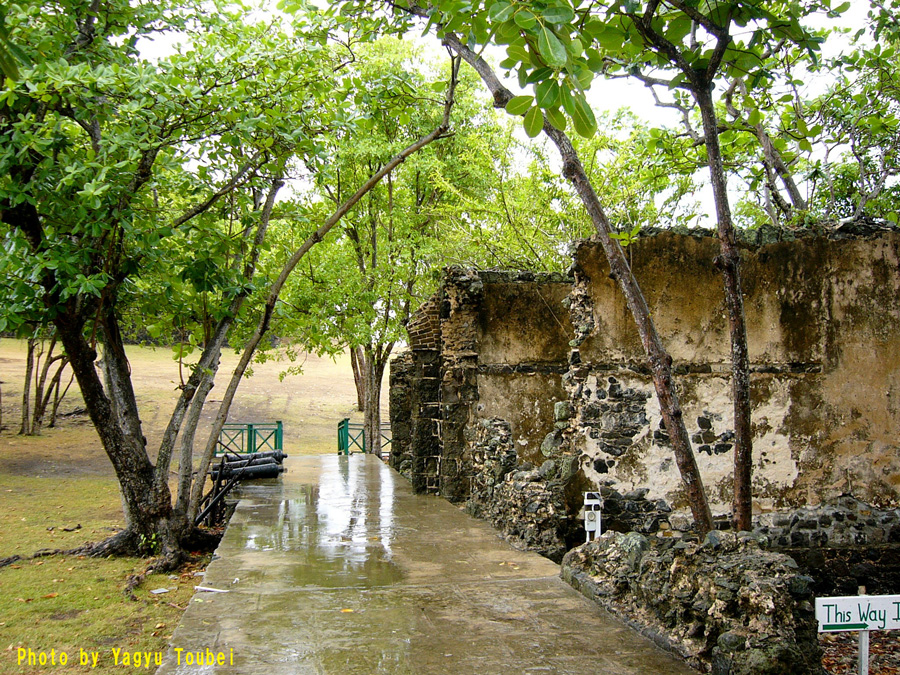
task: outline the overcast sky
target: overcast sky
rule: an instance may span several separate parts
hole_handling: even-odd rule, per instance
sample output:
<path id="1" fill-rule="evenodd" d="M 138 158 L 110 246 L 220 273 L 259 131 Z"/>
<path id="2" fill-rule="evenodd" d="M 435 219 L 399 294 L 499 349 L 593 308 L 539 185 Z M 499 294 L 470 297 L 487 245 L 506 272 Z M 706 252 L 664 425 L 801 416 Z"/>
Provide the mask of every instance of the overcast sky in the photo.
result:
<path id="1" fill-rule="evenodd" d="M 588 99 L 598 116 L 605 111 L 614 111 L 626 106 L 651 125 L 678 127 L 681 123 L 680 113 L 656 106 L 652 96 L 644 85 L 632 79 L 605 80 L 597 77 L 588 93 Z M 822 16 L 811 22 L 813 28 L 842 27 L 855 31 L 864 25 L 870 3 L 857 0 L 838 21 Z M 176 33 L 165 33 L 151 40 L 143 40 L 139 47 L 143 55 L 151 59 L 163 57 L 173 52 L 184 37 Z M 849 36 L 832 36 L 823 47 L 822 56 L 828 58 L 836 56 L 849 47 Z M 445 54 L 434 36 L 420 37 L 417 32 L 412 39 L 427 52 L 439 56 Z M 805 93 L 815 95 L 824 91 L 827 85 L 827 75 L 806 78 Z M 712 215 L 714 211 L 710 190 L 707 185 L 696 195 L 706 213 Z M 488 58 L 496 64 L 505 58 L 505 50 L 500 48 L 487 48 Z M 514 74 L 504 80 L 505 84 L 516 93 L 533 94 L 530 86 L 526 92 L 520 89 Z M 259 11 L 263 17 L 276 13 L 274 1 Z M 733 181 L 729 187 L 735 199 L 741 187 Z M 697 224 L 706 227 L 712 227 L 711 217 L 705 217 Z M 705 183 L 706 172 L 700 171 L 697 178 Z M 523 130 L 520 135 L 523 142 L 528 142 Z M 541 136 L 531 142 L 547 142 Z M 660 91 L 660 98 L 665 98 L 665 91 Z M 556 153 L 551 151 L 550 156 L 555 157 Z"/>

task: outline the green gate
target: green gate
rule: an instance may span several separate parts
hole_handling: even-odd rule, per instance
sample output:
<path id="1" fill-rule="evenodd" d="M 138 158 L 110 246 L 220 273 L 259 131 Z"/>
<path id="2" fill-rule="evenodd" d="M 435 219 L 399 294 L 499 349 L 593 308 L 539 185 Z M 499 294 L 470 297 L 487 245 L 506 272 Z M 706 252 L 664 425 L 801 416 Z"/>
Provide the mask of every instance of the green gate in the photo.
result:
<path id="1" fill-rule="evenodd" d="M 260 451 L 283 451 L 283 428 L 281 420 L 274 423 L 262 424 L 224 424 L 215 453 L 218 457 L 226 452 L 247 453 L 254 453 Z"/>
<path id="2" fill-rule="evenodd" d="M 358 451 L 365 452 L 365 437 L 363 424 L 359 423 L 351 423 L 349 418 L 344 418 L 338 424 L 338 454 L 349 455 L 354 451 L 351 447 L 355 447 Z"/>
<path id="3" fill-rule="evenodd" d="M 365 452 L 367 451 L 363 424 L 351 422 L 349 418 L 344 418 L 338 424 L 338 454 L 348 455 L 355 451 Z M 381 423 L 382 455 L 392 442 L 390 423 Z"/>

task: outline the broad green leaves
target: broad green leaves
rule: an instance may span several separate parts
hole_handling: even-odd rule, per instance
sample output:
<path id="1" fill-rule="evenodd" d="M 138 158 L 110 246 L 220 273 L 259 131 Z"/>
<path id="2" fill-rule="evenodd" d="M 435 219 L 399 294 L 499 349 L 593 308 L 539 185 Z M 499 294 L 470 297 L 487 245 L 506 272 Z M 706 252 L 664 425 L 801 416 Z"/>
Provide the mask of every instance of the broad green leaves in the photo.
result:
<path id="1" fill-rule="evenodd" d="M 432 18 L 439 13 L 442 30 L 458 32 L 469 45 L 492 43 L 506 46 L 506 57 L 500 66 L 517 74 L 520 87 L 533 86 L 535 103 L 557 128 L 562 126 L 560 118 L 568 118 L 579 135 L 593 134 L 596 125 L 584 95 L 597 75 L 613 73 L 642 75 L 675 88 L 708 88 L 715 77 L 743 77 L 754 88 L 772 77 L 767 51 L 771 46 L 789 45 L 805 51 L 814 64 L 823 38 L 803 26 L 802 20 L 815 11 L 835 16 L 845 9 L 846 2 L 832 9 L 830 1 L 818 0 L 801 7 L 784 0 L 724 0 L 713 3 L 688 2 L 685 10 L 676 9 L 665 3 L 650 3 L 637 0 L 609 0 L 590 5 L 562 0 L 497 0 L 484 8 L 450 0 L 434 2 Z M 514 106 L 510 113 L 523 116 L 530 109 Z M 535 129 L 534 114 L 530 116 L 525 131 Z"/>
<path id="2" fill-rule="evenodd" d="M 4 7 L 0 7 L 0 76 L 14 80 L 19 79 L 19 66 L 28 64 L 28 58 L 23 51 L 9 39 L 9 31 L 6 25 L 6 19 L 7 11 Z"/>
<path id="3" fill-rule="evenodd" d="M 590 138 L 597 130 L 597 123 L 593 112 L 586 100 L 581 93 L 573 97 L 571 116 L 574 126 L 578 134 L 583 137 Z"/>
<path id="4" fill-rule="evenodd" d="M 232 6 L 196 7 L 189 2 L 131 3 L 113 0 L 105 5 L 116 21 L 97 22 L 90 44 L 73 47 L 79 11 L 66 0 L 24 3 L 6 7 L 0 43 L 13 42 L 31 61 L 20 62 L 18 80 L 5 79 L 0 90 L 0 213 L 19 204 L 32 204 L 43 226 L 37 250 L 12 223 L 0 225 L 0 238 L 9 245 L 0 252 L 0 266 L 9 282 L 2 284 L 0 315 L 9 326 L 29 315 L 25 309 L 80 297 L 87 308 L 101 296 L 123 316 L 144 323 L 203 334 L 237 293 L 254 292 L 242 279 L 243 268 L 236 262 L 255 228 L 258 196 L 265 193 L 269 179 L 291 161 L 312 171 L 328 164 L 327 149 L 334 134 L 360 124 L 351 108 L 359 83 L 342 83 L 339 76 L 349 54 L 329 41 L 331 31 L 350 29 L 354 42 L 367 28 L 363 20 L 330 19 L 327 12 L 298 16 L 290 28 L 260 23 Z M 134 41 L 157 30 L 185 30 L 186 49 L 149 61 L 137 54 Z M 39 316 L 51 319 L 55 310 L 45 306 Z"/>
<path id="5" fill-rule="evenodd" d="M 575 12 L 567 5 L 562 4 L 554 6 L 550 6 L 543 10 L 542 14 L 542 18 L 550 24 L 567 24 L 575 19 Z"/>
<path id="6" fill-rule="evenodd" d="M 532 138 L 536 137 L 540 132 L 543 126 L 543 115 L 539 107 L 533 107 L 524 115 L 524 127 L 527 135 Z"/>
<path id="7" fill-rule="evenodd" d="M 509 2 L 501 1 L 491 5 L 489 12 L 489 17 L 493 22 L 502 23 L 506 22 L 514 15 L 515 11 L 514 7 Z"/>
<path id="8" fill-rule="evenodd" d="M 541 107 L 546 109 L 551 108 L 555 108 L 560 104 L 561 98 L 561 91 L 557 82 L 553 80 L 546 80 L 537 84 L 535 88 L 536 98 L 537 104 Z"/>
<path id="9" fill-rule="evenodd" d="M 538 50 L 541 56 L 550 67 L 558 69 L 564 67 L 569 59 L 565 48 L 553 32 L 545 26 L 542 26 L 539 32 L 538 39 Z"/>
<path id="10" fill-rule="evenodd" d="M 530 109 L 534 100 L 534 96 L 516 96 L 509 101 L 506 106 L 506 111 L 512 115 L 522 115 Z"/>
<path id="11" fill-rule="evenodd" d="M 501 65 L 517 72 L 520 86 L 534 85 L 535 97 L 516 97 L 507 110 L 512 115 L 522 115 L 525 132 L 532 136 L 539 132 L 545 115 L 554 127 L 566 128 L 566 118 L 574 114 L 579 118 L 571 120 L 577 133 L 591 135 L 596 127 L 592 114 L 584 101 L 584 93 L 593 80 L 592 66 L 600 67 L 596 50 L 585 51 L 586 42 L 573 25 L 587 16 L 586 11 L 561 0 L 540 3 L 502 0 L 490 3 L 485 10 L 474 11 L 470 7 L 447 1 L 435 4 L 435 14 L 440 13 L 443 30 L 460 32 L 467 42 L 483 44 L 492 41 L 505 46 L 507 57 Z"/>

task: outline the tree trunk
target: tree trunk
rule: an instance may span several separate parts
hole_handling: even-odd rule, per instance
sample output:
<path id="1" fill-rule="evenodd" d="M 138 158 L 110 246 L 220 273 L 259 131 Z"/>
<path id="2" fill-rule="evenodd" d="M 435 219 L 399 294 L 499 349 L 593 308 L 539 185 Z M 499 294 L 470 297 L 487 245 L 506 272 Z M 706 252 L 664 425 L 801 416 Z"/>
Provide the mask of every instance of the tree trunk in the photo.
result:
<path id="1" fill-rule="evenodd" d="M 31 419 L 30 410 L 30 393 L 34 367 L 35 346 L 36 342 L 35 338 L 31 337 L 27 339 L 27 350 L 25 379 L 23 387 L 22 402 L 22 415 L 21 424 L 19 432 L 20 435 L 30 435 L 30 423 Z"/>
<path id="2" fill-rule="evenodd" d="M 721 251 L 716 261 L 722 272 L 731 334 L 732 382 L 735 439 L 734 450 L 734 480 L 733 519 L 735 530 L 752 530 L 752 448 L 749 361 L 745 318 L 740 277 L 740 255 L 731 216 L 724 170 L 718 136 L 718 126 L 711 89 L 700 87 L 694 91 L 701 113 L 718 225 L 717 230 Z"/>
<path id="3" fill-rule="evenodd" d="M 213 374 L 207 374 L 203 377 L 191 404 L 186 425 L 181 437 L 181 448 L 179 464 L 179 482 L 175 508 L 177 512 L 188 513 L 189 509 L 192 483 L 194 479 L 193 466 L 193 457 L 194 441 L 201 414 L 207 397 L 214 385 L 214 375 L 218 368 L 219 363 L 218 356 L 213 364 Z M 205 483 L 205 476 L 198 473 L 195 480 L 202 485 Z"/>
<path id="4" fill-rule="evenodd" d="M 157 485 L 154 480 L 154 469 L 147 455 L 143 436 L 139 434 L 140 420 L 134 417 L 136 409 L 129 379 L 121 379 L 129 370 L 117 325 L 112 311 L 107 311 L 101 330 L 105 342 L 104 369 L 110 379 L 110 397 L 106 392 L 95 367 L 96 353 L 84 338 L 84 319 L 76 314 L 59 313 L 54 319 L 58 334 L 68 356 L 92 422 L 115 471 L 120 487 L 128 526 L 124 532 L 98 545 L 95 554 L 135 554 L 141 551 L 159 553 L 175 564 L 183 555 L 179 541 L 183 532 L 172 519 L 171 498 L 167 484 Z"/>
<path id="5" fill-rule="evenodd" d="M 670 440 L 697 530 L 703 535 L 713 528 L 712 518 L 702 481 L 691 447 L 672 375 L 672 359 L 663 346 L 651 317 L 645 300 L 619 243 L 610 236 L 613 230 L 568 136 L 545 121 L 543 131 L 557 146 L 563 161 L 562 174 L 572 185 L 581 199 L 594 225 L 609 262 L 612 275 L 622 290 L 634 319 L 646 353 L 662 415 Z M 442 41 L 474 67 L 492 94 L 495 108 L 503 108 L 514 95 L 502 84 L 488 64 L 459 40 L 455 34 L 447 33 Z"/>
<path id="6" fill-rule="evenodd" d="M 187 507 L 187 517 L 192 522 L 196 517 L 203 494 L 207 475 L 211 461 L 218 443 L 222 429 L 227 420 L 233 400 L 245 372 L 260 341 L 268 330 L 278 293 L 273 296 L 270 291 L 270 297 L 264 308 L 262 317 L 256 330 L 245 348 L 228 384 L 201 457 L 199 466 L 197 470 L 197 480 L 194 481 Z"/>
<path id="7" fill-rule="evenodd" d="M 208 336 L 200 359 L 179 399 L 161 444 L 157 462 L 157 482 L 168 481 L 168 470 L 175 442 L 186 413 L 187 421 L 182 431 L 179 467 L 179 484 L 175 508 L 177 513 L 184 514 L 189 526 L 193 521 L 196 509 L 191 505 L 193 491 L 192 483 L 195 479 L 201 493 L 206 481 L 207 462 L 201 461 L 201 470 L 193 474 L 193 449 L 197 428 L 206 399 L 214 384 L 220 361 L 220 355 L 234 320 L 243 305 L 247 292 L 242 291 L 233 298 L 227 311 Z M 252 281 L 271 218 L 277 194 L 284 184 L 281 174 L 273 179 L 265 200 L 251 248 L 244 263 L 243 277 L 248 283 Z"/>
<path id="8" fill-rule="evenodd" d="M 364 366 L 365 356 L 361 347 L 350 347 L 350 354 L 351 364 L 357 396 L 357 405 L 359 411 L 364 411 L 366 406 L 366 394 L 364 373 L 365 369 Z"/>
<path id="9" fill-rule="evenodd" d="M 374 454 L 380 458 L 382 445 L 380 407 L 382 382 L 384 371 L 392 349 L 393 342 L 386 345 L 368 345 L 364 348 L 365 364 L 364 376 L 365 380 L 364 434 L 367 452 Z"/>
<path id="10" fill-rule="evenodd" d="M 58 397 L 60 379 L 68 361 L 63 353 L 51 358 L 52 350 L 52 345 L 51 350 L 47 355 L 47 360 L 41 374 L 39 385 L 35 394 L 34 411 L 32 419 L 32 435 L 39 435 L 41 431 L 45 414 L 55 390 Z M 50 365 L 58 360 L 60 363 L 47 385 L 43 384 L 46 380 Z"/>
<path id="11" fill-rule="evenodd" d="M 29 431 L 29 435 L 39 435 L 40 429 L 36 427 L 36 423 L 39 416 L 42 416 L 41 404 L 43 399 L 44 390 L 50 367 L 52 364 L 52 353 L 56 344 L 56 338 L 54 334 L 45 353 L 44 339 L 42 337 L 39 342 L 40 348 L 37 352 L 34 369 L 34 386 L 33 409 L 31 413 L 31 422 Z M 43 366 L 41 366 L 41 358 L 45 356 Z"/>

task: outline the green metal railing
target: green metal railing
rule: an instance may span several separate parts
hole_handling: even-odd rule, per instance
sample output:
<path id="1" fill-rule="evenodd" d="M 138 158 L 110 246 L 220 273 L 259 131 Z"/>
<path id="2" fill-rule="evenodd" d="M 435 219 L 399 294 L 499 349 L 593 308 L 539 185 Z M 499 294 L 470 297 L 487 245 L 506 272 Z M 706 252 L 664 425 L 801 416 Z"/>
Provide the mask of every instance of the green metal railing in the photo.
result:
<path id="1" fill-rule="evenodd" d="M 338 422 L 338 454 L 348 455 L 356 451 L 363 452 L 367 451 L 364 428 L 362 423 L 352 423 L 349 418 L 344 418 Z M 383 455 L 392 442 L 390 423 L 381 423 L 382 451 Z"/>
<path id="2" fill-rule="evenodd" d="M 253 453 L 260 451 L 283 451 L 283 426 L 281 420 L 274 423 L 262 424 L 225 424 L 220 434 L 219 441 L 215 454 L 219 456 L 226 452 Z"/>

